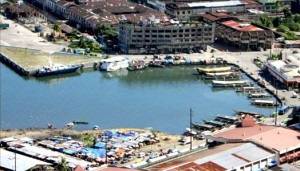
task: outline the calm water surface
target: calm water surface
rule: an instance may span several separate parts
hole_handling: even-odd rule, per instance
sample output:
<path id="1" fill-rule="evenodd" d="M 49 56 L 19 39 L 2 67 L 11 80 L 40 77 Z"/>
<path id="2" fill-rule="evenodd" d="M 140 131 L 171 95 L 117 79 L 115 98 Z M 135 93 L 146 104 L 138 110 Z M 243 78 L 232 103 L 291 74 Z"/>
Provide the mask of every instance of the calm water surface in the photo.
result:
<path id="1" fill-rule="evenodd" d="M 105 73 L 97 71 L 84 72 L 80 75 L 72 74 L 62 78 L 54 77 L 38 79 L 26 79 L 20 76 L 2 64 L 0 64 L 1 82 L 1 129 L 16 128 L 41 127 L 46 127 L 48 123 L 52 123 L 56 127 L 63 127 L 65 123 L 75 120 L 89 121 L 90 125 L 86 128 L 90 128 L 94 125 L 98 125 L 103 128 L 126 127 L 137 127 L 141 128 L 150 127 L 171 133 L 181 133 L 189 124 L 189 108 L 193 108 L 194 112 L 194 121 L 200 121 L 203 119 L 212 119 L 218 114 L 233 114 L 233 109 L 240 109 L 259 112 L 266 114 L 272 113 L 273 109 L 269 109 L 257 108 L 251 105 L 249 100 L 245 95 L 236 93 L 234 90 L 230 89 L 225 90 L 212 88 L 210 83 L 201 80 L 198 76 L 194 75 L 195 71 L 195 67 L 176 67 L 161 69 L 157 68 L 134 72 L 130 72 L 126 71 L 113 73 Z"/>

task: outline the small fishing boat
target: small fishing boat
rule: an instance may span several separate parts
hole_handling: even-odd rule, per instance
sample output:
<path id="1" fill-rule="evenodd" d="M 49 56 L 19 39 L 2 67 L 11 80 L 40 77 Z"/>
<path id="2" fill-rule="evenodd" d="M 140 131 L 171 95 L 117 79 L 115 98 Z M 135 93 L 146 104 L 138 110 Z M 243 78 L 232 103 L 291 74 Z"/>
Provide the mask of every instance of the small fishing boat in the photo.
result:
<path id="1" fill-rule="evenodd" d="M 213 73 L 226 72 L 232 71 L 232 67 L 228 66 L 224 67 L 198 67 L 197 70 L 199 74 Z"/>
<path id="2" fill-rule="evenodd" d="M 276 106 L 279 105 L 275 102 L 277 101 L 271 100 L 267 100 L 259 99 L 255 99 L 257 100 L 253 100 L 251 103 L 254 105 L 263 106 L 268 106 L 273 107 L 271 106 Z"/>
<path id="3" fill-rule="evenodd" d="M 215 130 L 216 127 L 212 125 L 199 123 L 192 123 L 192 127 L 195 129 L 199 130 L 204 131 L 210 130 L 211 131 Z"/>
<path id="4" fill-rule="evenodd" d="M 235 111 L 236 115 L 243 117 L 246 115 L 249 115 L 255 118 L 260 118 L 262 115 L 259 113 L 254 112 L 244 111 L 237 110 Z"/>
<path id="5" fill-rule="evenodd" d="M 162 60 L 158 59 L 155 59 L 149 62 L 149 67 L 158 67 L 162 68 L 166 66 L 164 65 Z"/>
<path id="6" fill-rule="evenodd" d="M 90 124 L 88 122 L 84 121 L 73 121 L 74 125 L 79 125 L 80 124 L 85 125 Z"/>
<path id="7" fill-rule="evenodd" d="M 216 121 L 228 124 L 234 124 L 238 122 L 238 118 L 234 116 L 229 116 L 225 115 L 223 116 L 218 116 L 215 118 L 215 122 Z"/>
<path id="8" fill-rule="evenodd" d="M 203 120 L 204 123 L 210 125 L 212 125 L 216 127 L 221 128 L 225 126 L 225 124 L 221 122 L 213 120 L 208 120 L 210 121 Z"/>
<path id="9" fill-rule="evenodd" d="M 128 70 L 132 71 L 145 69 L 148 65 L 146 64 L 144 60 L 134 60 L 130 62 L 129 65 Z"/>
<path id="10" fill-rule="evenodd" d="M 229 81 L 213 80 L 212 83 L 213 86 L 216 87 L 240 87 L 249 85 L 249 81 L 247 80 L 243 80 Z"/>
<path id="11" fill-rule="evenodd" d="M 240 79 L 240 73 L 236 72 L 219 72 L 217 73 L 208 73 L 204 74 L 202 78 L 207 79 L 216 79 L 221 80 L 219 79 L 230 80 L 235 80 Z"/>
<path id="12" fill-rule="evenodd" d="M 267 93 L 251 93 L 247 96 L 250 98 L 262 98 L 271 97 L 271 95 Z"/>

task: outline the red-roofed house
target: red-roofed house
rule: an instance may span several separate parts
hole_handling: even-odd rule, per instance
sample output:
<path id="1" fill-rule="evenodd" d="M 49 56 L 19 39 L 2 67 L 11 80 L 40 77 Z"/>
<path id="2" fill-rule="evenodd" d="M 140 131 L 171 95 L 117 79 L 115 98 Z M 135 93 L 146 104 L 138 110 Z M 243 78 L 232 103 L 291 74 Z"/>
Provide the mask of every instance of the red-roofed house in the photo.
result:
<path id="1" fill-rule="evenodd" d="M 274 37 L 273 32 L 270 30 L 266 30 L 257 26 L 247 23 L 243 23 L 236 21 L 232 20 L 228 20 L 226 21 L 218 22 L 216 30 L 216 36 L 218 40 L 237 47 L 240 49 L 247 50 L 258 50 L 261 48 L 265 49 L 271 47 Z"/>

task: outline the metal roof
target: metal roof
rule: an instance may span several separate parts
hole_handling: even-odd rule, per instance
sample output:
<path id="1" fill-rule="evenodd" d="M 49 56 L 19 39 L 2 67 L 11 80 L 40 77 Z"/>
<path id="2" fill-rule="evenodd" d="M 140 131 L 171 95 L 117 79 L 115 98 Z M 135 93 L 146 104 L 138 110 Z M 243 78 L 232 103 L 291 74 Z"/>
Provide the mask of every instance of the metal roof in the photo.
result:
<path id="1" fill-rule="evenodd" d="M 252 143 L 246 143 L 244 144 L 239 146 L 225 151 L 196 160 L 195 163 L 200 164 L 211 162 L 215 163 L 227 169 L 230 169 L 246 165 L 252 162 L 253 162 L 267 158 L 274 156 L 275 154 L 272 153 L 266 150 L 259 147 Z"/>
<path id="2" fill-rule="evenodd" d="M 190 7 L 218 7 L 233 6 L 242 5 L 243 3 L 241 1 L 237 0 L 232 0 L 230 1 L 221 1 L 205 2 L 196 2 L 188 3 L 186 4 Z"/>
<path id="3" fill-rule="evenodd" d="M 37 165 L 51 165 L 48 163 L 44 162 L 40 160 L 35 159 L 22 155 L 11 152 L 4 149 L 0 149 L 0 166 L 7 169 L 11 170 L 22 171 L 27 170 Z M 16 156 L 16 160 L 15 162 L 15 158 Z M 15 168 L 15 164 L 16 162 L 16 166 Z"/>

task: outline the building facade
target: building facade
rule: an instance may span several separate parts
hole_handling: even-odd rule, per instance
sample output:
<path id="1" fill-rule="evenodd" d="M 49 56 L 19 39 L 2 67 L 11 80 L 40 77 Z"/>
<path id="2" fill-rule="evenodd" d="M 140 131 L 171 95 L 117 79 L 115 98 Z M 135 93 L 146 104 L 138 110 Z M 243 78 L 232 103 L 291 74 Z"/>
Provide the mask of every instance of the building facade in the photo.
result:
<path id="1" fill-rule="evenodd" d="M 239 48 L 239 49 L 246 50 L 250 50 L 271 49 L 274 38 L 274 33 L 270 30 L 266 30 L 248 23 L 241 23 L 237 21 L 231 20 L 230 20 L 222 22 L 218 22 L 216 30 L 216 36 L 218 40 L 232 45 Z"/>
<path id="2" fill-rule="evenodd" d="M 119 45 L 122 52 L 127 53 L 166 53 L 187 52 L 205 50 L 208 44 L 214 43 L 214 25 L 202 22 L 186 23 L 181 23 L 157 23 L 137 24 L 123 23 L 119 25 Z"/>

